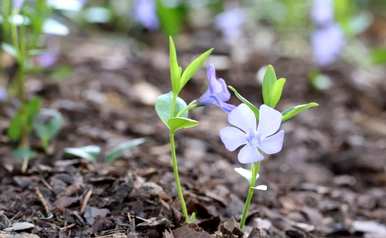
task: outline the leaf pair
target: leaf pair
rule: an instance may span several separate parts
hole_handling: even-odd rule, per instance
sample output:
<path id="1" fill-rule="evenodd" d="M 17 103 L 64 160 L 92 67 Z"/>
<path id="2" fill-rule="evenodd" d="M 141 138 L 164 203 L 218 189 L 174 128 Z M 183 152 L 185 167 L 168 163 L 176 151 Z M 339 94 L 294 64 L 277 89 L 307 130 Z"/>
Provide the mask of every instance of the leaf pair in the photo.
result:
<path id="1" fill-rule="evenodd" d="M 173 37 L 169 37 L 169 51 L 170 59 L 169 57 L 170 70 L 170 74 L 172 87 L 172 91 L 175 95 L 179 95 L 179 94 L 183 88 L 187 83 L 193 76 L 203 65 L 213 50 L 214 49 L 210 49 L 206 51 L 193 60 L 186 68 L 183 72 L 181 68 L 178 63 L 177 54 L 174 42 L 172 38 Z"/>
<path id="2" fill-rule="evenodd" d="M 190 128 L 194 127 L 198 125 L 198 121 L 188 118 L 188 106 L 185 101 L 181 98 L 177 96 L 176 105 L 176 116 L 171 116 L 170 112 L 171 112 L 173 101 L 173 93 L 169 92 L 158 97 L 155 106 L 156 111 L 159 117 L 164 124 L 168 127 L 170 131 L 174 132 L 180 129 L 186 128 Z"/>
<path id="3" fill-rule="evenodd" d="M 283 89 L 287 79 L 283 78 L 277 79 L 275 72 L 275 71 L 272 65 L 268 65 L 265 70 L 265 74 L 264 76 L 262 89 L 263 91 L 263 98 L 264 104 L 265 104 L 273 108 L 275 108 L 279 101 L 280 101 Z"/>
<path id="4" fill-rule="evenodd" d="M 266 69 L 263 84 L 263 99 L 265 104 L 271 107 L 275 107 L 280 100 L 284 86 L 285 82 L 284 78 L 277 80 L 275 72 L 273 66 L 269 65 Z M 291 107 L 287 109 L 282 112 L 282 120 L 286 121 L 291 119 L 298 115 L 298 114 L 307 110 L 318 106 L 318 104 L 314 102 L 303 104 Z M 252 103 L 244 97 L 232 86 L 227 86 L 241 102 L 245 104 L 254 112 L 256 119 L 259 119 L 259 109 Z"/>

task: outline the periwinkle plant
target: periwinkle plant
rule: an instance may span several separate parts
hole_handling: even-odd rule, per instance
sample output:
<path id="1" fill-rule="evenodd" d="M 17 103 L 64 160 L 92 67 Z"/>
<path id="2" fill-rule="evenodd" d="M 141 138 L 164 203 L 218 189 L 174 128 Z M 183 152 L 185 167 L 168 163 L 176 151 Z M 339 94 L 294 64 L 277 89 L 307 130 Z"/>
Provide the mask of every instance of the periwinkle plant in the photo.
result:
<path id="1" fill-rule="evenodd" d="M 207 70 L 208 82 L 208 88 L 199 99 L 187 104 L 179 95 L 184 87 L 194 74 L 202 67 L 212 50 L 210 49 L 200 55 L 190 63 L 184 71 L 178 64 L 175 46 L 171 36 L 169 42 L 171 91 L 160 96 L 156 102 L 155 109 L 158 115 L 169 131 L 169 137 L 171 156 L 171 162 L 176 184 L 176 188 L 185 222 L 190 223 L 195 221 L 195 214 L 189 215 L 183 195 L 183 189 L 180 181 L 176 153 L 175 133 L 180 129 L 191 128 L 198 125 L 198 121 L 189 118 L 188 113 L 197 107 L 214 105 L 226 113 L 230 126 L 223 128 L 220 132 L 220 138 L 227 150 L 234 151 L 239 148 L 238 159 L 240 163 L 250 165 L 249 169 L 241 168 L 236 168 L 235 171 L 248 180 L 250 185 L 241 215 L 240 228 L 244 228 L 255 190 L 267 190 L 267 185 L 256 185 L 262 161 L 266 160 L 269 156 L 279 152 L 283 149 L 285 131 L 281 127 L 284 122 L 293 118 L 300 113 L 319 105 L 313 102 L 292 107 L 282 112 L 275 109 L 280 101 L 286 81 L 284 78 L 277 79 L 274 69 L 271 65 L 266 67 L 262 88 L 263 104 L 257 107 L 243 96 L 239 94 L 237 90 L 231 86 L 227 86 L 224 79 L 216 77 L 214 65 L 209 65 Z M 230 90 L 242 103 L 236 107 L 228 102 L 231 97 Z"/>
<path id="2" fill-rule="evenodd" d="M 178 168 L 178 163 L 176 153 L 175 133 L 179 130 L 194 127 L 198 125 L 198 121 L 188 118 L 188 112 L 197 106 L 196 100 L 188 104 L 178 96 L 188 82 L 203 65 L 212 51 L 212 49 L 207 50 L 196 58 L 186 67 L 184 71 L 182 69 L 179 65 L 177 59 L 177 55 L 173 39 L 170 36 L 169 41 L 169 59 L 170 67 L 171 91 L 159 97 L 156 102 L 155 109 L 162 122 L 165 124 L 169 131 L 169 139 L 171 155 L 171 163 L 175 180 L 177 193 L 181 206 L 182 213 L 185 219 L 185 222 L 190 223 L 195 220 L 195 214 L 189 215 L 185 200 L 183 194 L 183 189 L 180 180 Z"/>
<path id="3" fill-rule="evenodd" d="M 268 188 L 264 185 L 260 185 L 256 186 L 256 180 L 258 179 L 262 161 L 266 160 L 270 155 L 278 153 L 282 150 L 284 139 L 284 131 L 281 127 L 282 123 L 293 118 L 298 114 L 311 108 L 318 106 L 318 104 L 313 102 L 292 107 L 282 112 L 274 109 L 280 101 L 286 80 L 283 78 L 277 79 L 273 66 L 267 66 L 263 80 L 262 93 L 264 104 L 258 108 L 245 98 L 238 93 L 233 87 L 229 86 L 236 96 L 242 103 L 230 112 L 228 114 L 228 121 L 230 126 L 223 128 L 220 132 L 220 137 L 227 150 L 234 151 L 241 147 L 238 156 L 239 163 L 251 165 L 249 169 L 237 168 L 235 170 L 249 181 L 249 187 L 247 196 L 242 211 L 240 223 L 240 229 L 244 228 L 253 196 L 255 190 L 265 190 Z"/>
<path id="4" fill-rule="evenodd" d="M 19 144 L 14 153 L 17 157 L 23 159 L 22 172 L 26 172 L 30 158 L 35 154 L 30 147 L 29 136 L 34 130 L 42 143 L 42 147 L 47 151 L 49 143 L 57 133 L 61 126 L 61 121 L 56 117 L 52 120 L 46 121 L 39 120 L 39 115 L 44 116 L 41 109 L 42 105 L 41 99 L 37 97 L 28 97 L 26 90 L 26 74 L 32 71 L 32 62 L 37 53 L 42 46 L 43 25 L 50 12 L 48 5 L 46 0 L 25 1 L 21 0 L 2 0 L 3 21 L 2 32 L 3 38 L 2 49 L 15 58 L 17 66 L 17 72 L 9 93 L 10 96 L 16 96 L 19 104 L 9 124 L 7 133 L 10 140 Z M 45 63 L 49 62 L 45 59 Z"/>

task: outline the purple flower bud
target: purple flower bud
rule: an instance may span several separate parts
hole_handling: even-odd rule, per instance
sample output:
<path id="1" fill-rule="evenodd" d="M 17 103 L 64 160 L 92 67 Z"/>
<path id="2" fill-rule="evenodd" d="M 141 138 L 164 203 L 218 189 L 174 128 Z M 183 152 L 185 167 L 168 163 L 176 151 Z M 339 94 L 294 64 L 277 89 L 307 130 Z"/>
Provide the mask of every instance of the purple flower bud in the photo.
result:
<path id="1" fill-rule="evenodd" d="M 226 103 L 230 98 L 231 96 L 229 91 L 225 82 L 222 78 L 218 79 L 216 78 L 216 74 L 214 65 L 209 65 L 207 71 L 208 84 L 208 88 L 206 92 L 199 98 L 198 102 L 202 105 L 214 105 L 220 108 L 225 112 L 229 112 L 233 110 L 236 106 Z"/>
<path id="2" fill-rule="evenodd" d="M 13 0 L 13 8 L 16 9 L 20 9 L 22 6 L 24 2 L 24 0 Z"/>
<path id="3" fill-rule="evenodd" d="M 215 27 L 222 32 L 225 38 L 226 39 L 230 41 L 236 39 L 240 38 L 242 34 L 242 25 L 245 23 L 246 17 L 244 10 L 240 8 L 233 8 L 227 10 L 220 14 L 215 17 Z"/>
<path id="4" fill-rule="evenodd" d="M 146 28 L 150 30 L 154 30 L 158 29 L 159 25 L 159 22 L 156 9 L 156 4 L 155 0 L 135 0 L 134 3 L 133 9 L 134 11 L 133 15 L 135 20 Z"/>
<path id="5" fill-rule="evenodd" d="M 238 158 L 239 162 L 244 164 L 257 162 L 264 159 L 264 154 L 272 155 L 279 152 L 282 150 L 284 139 L 284 130 L 280 130 L 282 120 L 282 116 L 280 112 L 268 106 L 264 105 L 260 106 L 259 123 L 256 129 L 256 119 L 255 115 L 249 107 L 245 104 L 241 104 L 228 114 L 228 121 L 231 126 L 221 129 L 220 133 L 220 137 L 227 150 L 233 151 L 242 146 L 241 150 L 239 151 Z"/>
<path id="6" fill-rule="evenodd" d="M 330 24 L 332 25 L 325 26 L 317 29 L 312 33 L 311 40 L 313 51 L 314 62 L 320 66 L 326 66 L 332 64 L 339 56 L 344 46 L 345 42 L 344 35 L 341 29 L 338 24 Z"/>

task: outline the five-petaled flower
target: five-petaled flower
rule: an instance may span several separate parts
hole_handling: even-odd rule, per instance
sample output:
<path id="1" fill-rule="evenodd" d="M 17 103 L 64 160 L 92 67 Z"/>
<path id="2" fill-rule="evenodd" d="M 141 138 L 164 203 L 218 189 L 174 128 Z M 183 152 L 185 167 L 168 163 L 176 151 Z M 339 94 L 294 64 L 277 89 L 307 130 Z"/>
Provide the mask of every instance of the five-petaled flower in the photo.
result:
<path id="1" fill-rule="evenodd" d="M 214 105 L 220 108 L 225 112 L 229 112 L 233 110 L 235 106 L 225 102 L 227 102 L 230 99 L 231 95 L 224 80 L 224 79 L 221 78 L 217 79 L 214 65 L 209 65 L 207 70 L 208 84 L 208 88 L 206 92 L 198 99 L 199 104 L 204 105 Z"/>
<path id="2" fill-rule="evenodd" d="M 228 121 L 231 126 L 221 129 L 220 133 L 220 137 L 227 150 L 233 151 L 242 146 L 243 146 L 239 152 L 238 157 L 239 162 L 244 164 L 257 162 L 264 159 L 264 154 L 271 155 L 280 152 L 283 146 L 284 136 L 284 130 L 280 129 L 282 120 L 282 116 L 280 112 L 266 105 L 261 105 L 259 115 L 259 123 L 256 129 L 256 117 L 252 110 L 245 104 L 241 104 L 228 114 Z"/>

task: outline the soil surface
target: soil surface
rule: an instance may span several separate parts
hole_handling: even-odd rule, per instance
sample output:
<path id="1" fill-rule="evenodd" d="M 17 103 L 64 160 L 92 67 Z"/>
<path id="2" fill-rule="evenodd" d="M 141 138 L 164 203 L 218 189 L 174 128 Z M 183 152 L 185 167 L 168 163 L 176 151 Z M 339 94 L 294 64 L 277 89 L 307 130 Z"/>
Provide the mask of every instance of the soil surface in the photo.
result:
<path id="1" fill-rule="evenodd" d="M 59 110 L 65 118 L 65 127 L 45 154 L 35 138 L 32 143 L 39 156 L 31 162 L 27 174 L 20 173 L 20 162 L 13 159 L 11 151 L 14 145 L 5 138 L 8 121 L 14 110 L 12 104 L 2 105 L 0 116 L 0 237 L 163 237 L 167 238 L 220 237 L 371 237 L 386 238 L 386 123 L 386 82 L 384 75 L 373 81 L 361 78 L 355 69 L 345 64 L 339 64 L 323 71 L 334 79 L 331 90 L 317 91 L 310 86 L 307 78 L 312 66 L 309 61 L 262 53 L 252 53 L 244 63 L 233 62 L 229 49 L 222 43 L 216 43 L 213 61 L 224 62 L 217 74 L 237 88 L 239 92 L 257 104 L 261 103 L 261 89 L 256 78 L 256 71 L 264 64 L 273 64 L 278 75 L 288 79 L 283 99 L 278 108 L 282 110 L 290 106 L 311 101 L 319 102 L 320 107 L 307 112 L 285 124 L 286 135 L 284 151 L 263 162 L 260 183 L 268 185 L 268 192 L 256 192 L 244 234 L 236 227 L 248 186 L 245 180 L 233 171 L 239 165 L 235 153 L 227 152 L 219 139 L 218 131 L 226 125 L 226 115 L 216 108 L 203 108 L 195 111 L 192 116 L 200 122 L 200 126 L 177 133 L 178 157 L 181 175 L 189 210 L 197 212 L 197 224 L 184 225 L 179 208 L 170 162 L 167 131 L 157 117 L 153 107 L 155 97 L 169 90 L 167 43 L 165 39 L 156 35 L 149 37 L 148 47 L 130 39 L 91 33 L 80 36 L 74 36 L 63 41 L 60 64 L 71 66 L 73 73 L 63 78 L 56 78 L 49 72 L 28 77 L 28 92 L 44 97 L 45 107 Z M 99 144 L 105 151 L 121 142 L 132 138 L 144 138 L 146 142 L 111 164 L 103 161 L 103 156 L 94 162 L 64 155 L 64 148 Z M 177 42 L 180 58 L 185 66 L 195 54 L 214 46 L 209 43 L 218 41 L 204 42 L 197 36 L 188 41 L 184 38 Z M 201 70 L 183 93 L 183 97 L 188 101 L 198 98 L 206 87 L 205 71 Z M 233 97 L 232 103 L 240 103 Z"/>

